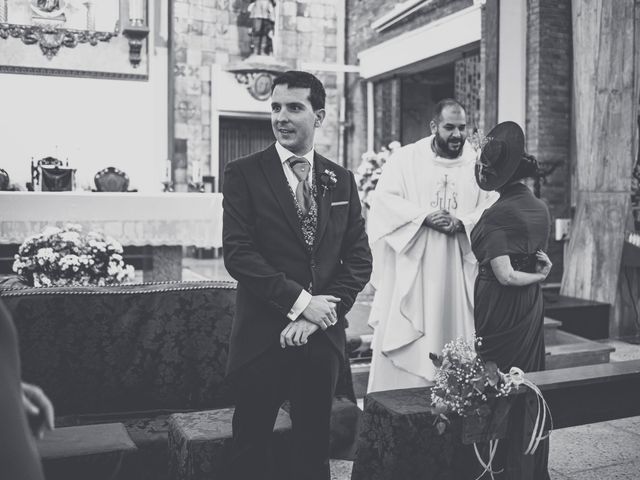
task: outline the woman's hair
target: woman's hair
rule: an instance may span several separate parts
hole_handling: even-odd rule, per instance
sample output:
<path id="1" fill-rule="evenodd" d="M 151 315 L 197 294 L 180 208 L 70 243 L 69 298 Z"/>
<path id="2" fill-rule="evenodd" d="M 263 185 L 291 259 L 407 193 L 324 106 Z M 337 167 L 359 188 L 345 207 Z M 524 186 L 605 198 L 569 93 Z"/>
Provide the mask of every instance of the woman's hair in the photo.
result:
<path id="1" fill-rule="evenodd" d="M 538 163 L 535 157 L 525 152 L 522 157 L 522 158 L 518 167 L 510 179 L 508 183 L 527 178 L 536 178 L 540 175 Z"/>

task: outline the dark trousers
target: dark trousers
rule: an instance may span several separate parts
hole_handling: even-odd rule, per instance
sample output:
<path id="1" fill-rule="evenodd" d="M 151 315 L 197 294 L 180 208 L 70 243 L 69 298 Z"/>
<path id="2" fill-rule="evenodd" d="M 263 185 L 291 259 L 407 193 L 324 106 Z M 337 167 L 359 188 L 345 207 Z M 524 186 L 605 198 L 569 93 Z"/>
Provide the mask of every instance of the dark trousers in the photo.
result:
<path id="1" fill-rule="evenodd" d="M 273 453 L 271 449 L 274 424 L 279 409 L 285 400 L 290 400 L 293 434 L 291 450 L 287 459 L 290 463 L 291 480 L 329 480 L 329 445 L 331 408 L 339 370 L 340 358 L 336 350 L 324 334 L 319 331 L 310 337 L 309 342 L 301 347 L 288 347 L 284 349 L 277 345 L 235 372 L 229 379 L 234 394 L 235 410 L 233 421 L 233 443 L 230 464 L 230 479 L 235 480 L 283 480 L 276 473 Z"/>

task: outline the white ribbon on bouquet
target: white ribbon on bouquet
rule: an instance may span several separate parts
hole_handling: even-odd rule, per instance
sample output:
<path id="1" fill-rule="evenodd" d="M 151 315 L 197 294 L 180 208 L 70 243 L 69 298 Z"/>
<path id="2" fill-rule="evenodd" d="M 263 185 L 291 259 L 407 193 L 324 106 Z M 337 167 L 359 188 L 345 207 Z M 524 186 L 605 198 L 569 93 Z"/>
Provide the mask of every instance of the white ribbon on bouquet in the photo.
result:
<path id="1" fill-rule="evenodd" d="M 537 408 L 536 418 L 530 440 L 528 445 L 524 452 L 525 455 L 533 455 L 537 449 L 541 441 L 549 437 L 553 427 L 553 422 L 549 407 L 540 390 L 534 383 L 525 378 L 524 372 L 519 367 L 512 367 L 508 374 L 502 374 L 504 383 L 519 387 L 521 384 L 528 388 L 536 394 Z M 499 439 L 489 441 L 489 457 L 485 463 L 477 447 L 477 443 L 474 443 L 474 450 L 477 458 L 484 470 L 476 479 L 480 479 L 485 473 L 489 473 L 492 480 L 495 480 L 494 474 L 499 474 L 504 470 L 495 471 L 492 464 L 497 450 Z M 550 427 L 548 433 L 545 435 L 545 428 L 547 417 L 549 417 Z"/>

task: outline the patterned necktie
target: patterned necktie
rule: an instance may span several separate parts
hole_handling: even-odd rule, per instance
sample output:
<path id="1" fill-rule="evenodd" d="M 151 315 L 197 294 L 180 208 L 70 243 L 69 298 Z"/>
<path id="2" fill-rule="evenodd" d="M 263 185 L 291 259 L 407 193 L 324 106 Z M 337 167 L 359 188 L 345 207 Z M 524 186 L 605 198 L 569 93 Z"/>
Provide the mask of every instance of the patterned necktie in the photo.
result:
<path id="1" fill-rule="evenodd" d="M 288 159 L 288 163 L 299 182 L 295 190 L 296 199 L 300 208 L 304 214 L 307 214 L 311 206 L 311 199 L 312 195 L 310 186 L 308 184 L 307 180 L 311 167 L 309 161 L 304 158 L 294 156 Z"/>

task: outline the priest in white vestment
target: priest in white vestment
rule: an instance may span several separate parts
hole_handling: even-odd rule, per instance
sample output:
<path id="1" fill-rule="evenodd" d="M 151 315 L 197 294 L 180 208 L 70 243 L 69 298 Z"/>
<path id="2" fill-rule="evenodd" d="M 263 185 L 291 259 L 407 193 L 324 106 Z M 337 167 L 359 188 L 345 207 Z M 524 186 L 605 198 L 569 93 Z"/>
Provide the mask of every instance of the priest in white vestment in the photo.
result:
<path id="1" fill-rule="evenodd" d="M 497 193 L 481 191 L 474 178 L 476 151 L 466 140 L 465 111 L 459 103 L 451 99 L 438 103 L 431 127 L 433 135 L 397 150 L 385 165 L 382 175 L 376 187 L 368 220 L 368 231 L 373 254 L 373 271 L 371 282 L 376 291 L 368 324 L 374 328 L 372 347 L 373 355 L 367 392 L 424 386 L 434 377 L 435 369 L 429 357 L 430 352 L 441 354 L 444 344 L 460 336 L 470 339 L 474 333 L 473 300 L 477 263 L 470 247 L 469 234 L 485 209 L 497 199 Z"/>

